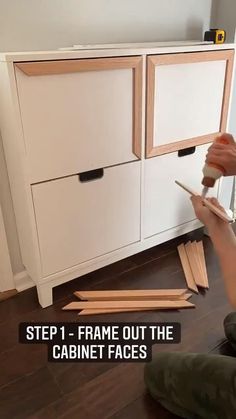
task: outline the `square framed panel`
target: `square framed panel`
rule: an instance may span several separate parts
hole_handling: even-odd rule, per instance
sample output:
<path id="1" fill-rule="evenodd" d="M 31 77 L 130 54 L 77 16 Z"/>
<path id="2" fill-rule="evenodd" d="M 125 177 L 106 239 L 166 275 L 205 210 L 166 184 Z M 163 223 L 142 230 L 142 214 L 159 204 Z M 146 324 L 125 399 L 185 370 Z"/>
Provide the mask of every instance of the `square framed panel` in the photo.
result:
<path id="1" fill-rule="evenodd" d="M 141 155 L 142 120 L 142 78 L 143 60 L 141 56 L 132 56 L 128 57 L 116 57 L 34 62 L 22 62 L 15 64 L 15 70 L 21 113 L 22 123 L 28 159 L 30 182 L 34 183 L 110 166 L 140 159 Z"/>
<path id="2" fill-rule="evenodd" d="M 213 141 L 217 134 L 226 130 L 234 59 L 234 50 L 215 51 L 179 54 L 170 54 L 148 57 L 147 70 L 147 119 L 146 142 L 146 157 L 151 157 L 179 150 L 192 146 L 204 144 Z"/>

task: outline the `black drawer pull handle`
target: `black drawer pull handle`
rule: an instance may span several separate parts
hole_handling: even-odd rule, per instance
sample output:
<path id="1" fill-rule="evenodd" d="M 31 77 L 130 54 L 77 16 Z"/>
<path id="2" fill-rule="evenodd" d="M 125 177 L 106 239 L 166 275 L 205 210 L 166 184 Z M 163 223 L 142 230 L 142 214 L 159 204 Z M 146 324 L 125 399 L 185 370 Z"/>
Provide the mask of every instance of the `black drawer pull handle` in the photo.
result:
<path id="1" fill-rule="evenodd" d="M 194 146 L 192 147 L 191 147 L 184 149 L 178 151 L 178 157 L 182 157 L 193 154 L 195 153 L 196 147 Z"/>
<path id="2" fill-rule="evenodd" d="M 104 170 L 102 167 L 101 169 L 97 169 L 81 173 L 78 175 L 79 177 L 80 182 L 87 182 L 96 180 L 102 178 L 104 175 Z"/>

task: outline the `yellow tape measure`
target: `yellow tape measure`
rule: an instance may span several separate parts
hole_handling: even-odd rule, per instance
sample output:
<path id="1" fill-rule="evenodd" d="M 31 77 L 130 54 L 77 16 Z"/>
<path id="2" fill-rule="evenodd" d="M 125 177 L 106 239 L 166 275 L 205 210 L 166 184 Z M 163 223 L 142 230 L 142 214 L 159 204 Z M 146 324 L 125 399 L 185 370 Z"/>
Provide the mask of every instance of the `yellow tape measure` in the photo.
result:
<path id="1" fill-rule="evenodd" d="M 210 30 L 205 32 L 204 39 L 204 41 L 210 41 L 215 43 L 216 44 L 222 44 L 225 42 L 226 38 L 226 31 L 222 29 L 210 29 Z"/>

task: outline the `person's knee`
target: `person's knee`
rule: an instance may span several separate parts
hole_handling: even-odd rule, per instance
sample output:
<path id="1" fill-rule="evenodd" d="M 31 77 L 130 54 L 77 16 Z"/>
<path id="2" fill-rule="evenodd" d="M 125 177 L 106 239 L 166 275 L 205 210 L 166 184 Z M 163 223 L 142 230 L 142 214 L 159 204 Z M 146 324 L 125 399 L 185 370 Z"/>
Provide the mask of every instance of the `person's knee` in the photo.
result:
<path id="1" fill-rule="evenodd" d="M 230 313 L 225 317 L 224 321 L 224 325 L 226 325 L 230 323 L 234 323 L 236 326 L 236 311 Z"/>
<path id="2" fill-rule="evenodd" d="M 224 321 L 224 329 L 226 338 L 235 346 L 236 344 L 236 312 L 232 312 L 227 315 Z"/>
<path id="3" fill-rule="evenodd" d="M 170 353 L 158 353 L 151 362 L 145 366 L 145 380 L 148 390 L 152 397 L 173 413 L 186 418 L 199 417 L 206 419 L 213 417 L 222 419 L 223 417 L 228 418 L 236 417 L 236 364 L 234 358 L 220 355 L 200 354 L 174 352 Z"/>
<path id="4" fill-rule="evenodd" d="M 170 390 L 178 383 L 177 386 L 182 386 L 185 381 L 185 376 L 187 372 L 183 367 L 187 359 L 192 359 L 193 355 L 191 354 L 186 354 L 178 352 L 163 352 L 156 354 L 152 361 L 145 366 L 144 377 L 147 387 L 149 391 L 156 399 L 169 397 L 168 395 Z"/>
<path id="5" fill-rule="evenodd" d="M 167 360 L 168 354 L 166 353 L 160 353 L 155 356 L 154 360 L 153 360 L 145 365 L 144 373 L 144 377 L 146 385 L 150 393 L 153 395 L 161 397 L 163 395 L 164 385 L 164 375 L 166 368 L 167 364 Z"/>

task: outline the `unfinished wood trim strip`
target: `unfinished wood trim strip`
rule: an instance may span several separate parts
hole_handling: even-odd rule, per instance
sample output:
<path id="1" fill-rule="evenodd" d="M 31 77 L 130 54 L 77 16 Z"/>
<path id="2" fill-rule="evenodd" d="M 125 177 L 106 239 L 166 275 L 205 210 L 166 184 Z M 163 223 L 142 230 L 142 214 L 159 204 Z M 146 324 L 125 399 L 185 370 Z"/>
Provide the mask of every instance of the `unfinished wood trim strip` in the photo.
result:
<path id="1" fill-rule="evenodd" d="M 38 76 L 73 73 L 84 71 L 95 71 L 117 69 L 121 69 L 136 68 L 142 59 L 140 56 L 132 56 L 128 57 L 121 57 L 103 58 L 83 59 L 61 60 L 42 61 L 28 62 L 20 62 L 14 65 L 19 69 L 28 76 Z"/>
<path id="2" fill-rule="evenodd" d="M 0 302 L 3 301 L 4 301 L 18 294 L 18 291 L 15 289 L 11 289 L 13 290 L 3 291 L 5 292 L 0 292 Z"/>
<path id="3" fill-rule="evenodd" d="M 67 305 L 63 307 L 63 310 L 72 310 L 95 309 L 102 309 L 109 308 L 113 309 L 142 308 L 165 309 L 175 309 L 189 307 L 193 306 L 191 303 L 185 300 L 181 300 L 173 301 L 164 300 L 162 301 L 96 301 L 88 302 L 90 301 L 76 302 L 72 302 Z"/>
<path id="4" fill-rule="evenodd" d="M 133 93 L 134 97 L 133 104 L 133 153 L 141 160 L 142 130 L 142 90 L 143 64 L 143 60 L 141 56 L 136 65 L 133 69 L 133 76 L 134 80 L 133 83 L 134 89 Z"/>
<path id="5" fill-rule="evenodd" d="M 231 218 L 224 212 L 216 206 L 210 202 L 205 199 L 203 199 L 203 202 L 205 206 L 209 209 L 216 215 L 220 218 L 227 223 L 232 223 L 234 220 Z"/>
<path id="6" fill-rule="evenodd" d="M 152 311 L 157 310 L 159 309 L 147 308 L 137 308 L 127 309 L 129 308 L 125 309 L 85 309 L 81 311 L 78 315 L 80 316 L 85 315 L 90 315 L 109 314 L 122 313 L 131 312 L 135 312 Z M 190 305 L 183 308 L 193 308 L 196 306 L 193 304 Z"/>
<path id="7" fill-rule="evenodd" d="M 94 301 L 115 300 L 135 300 L 140 299 L 142 300 L 146 298 L 153 299 L 161 299 L 172 300 L 172 299 L 176 300 L 185 295 L 187 291 L 186 289 L 155 290 L 119 290 L 85 291 L 77 291 L 73 294 L 82 300 Z"/>
<path id="8" fill-rule="evenodd" d="M 187 293 L 182 295 L 177 299 L 180 300 L 189 300 L 192 296 L 192 294 L 191 293 Z M 106 301 L 105 297 L 104 299 L 100 298 L 96 299 L 89 299 L 85 301 Z M 113 298 L 113 299 L 109 301 L 125 301 L 125 298 L 124 298 L 121 300 Z M 148 298 L 144 298 L 143 301 L 150 301 L 150 298 L 146 297 Z M 176 301 L 173 296 L 173 299 L 171 298 L 170 297 L 168 301 Z M 133 311 L 133 309 L 128 309 L 131 311 Z M 142 310 L 148 310 L 146 309 L 139 309 Z M 138 301 L 138 299 L 133 300 L 136 301 Z M 166 301 L 164 298 L 163 299 L 163 301 Z M 162 300 L 162 299 L 159 299 L 159 301 Z M 117 310 L 119 309 L 115 309 L 113 310 Z M 154 301 L 153 299 L 152 301 Z"/>
<path id="9" fill-rule="evenodd" d="M 209 284 L 207 271 L 206 266 L 205 255 L 204 250 L 203 243 L 204 242 L 201 241 L 197 242 L 198 251 L 200 255 L 202 263 L 203 274 L 204 276 L 205 288 L 209 289 Z"/>
<path id="10" fill-rule="evenodd" d="M 205 277 L 203 267 L 202 255 L 200 251 L 199 250 L 199 244 L 200 242 L 195 241 L 191 243 L 195 254 L 195 256 L 199 269 L 201 275 L 200 276 L 201 285 L 199 285 L 203 288 L 206 288 Z"/>
<path id="11" fill-rule="evenodd" d="M 234 64 L 234 59 L 235 53 L 234 51 L 230 51 L 231 53 L 227 60 L 226 69 L 225 81 L 224 92 L 222 110 L 221 118 L 220 131 L 224 133 L 227 129 L 228 113 L 230 100 L 230 96 L 232 79 Z"/>
<path id="12" fill-rule="evenodd" d="M 194 278 L 189 262 L 184 244 L 182 244 L 177 247 L 177 248 L 182 266 L 184 273 L 187 285 L 189 289 L 196 293 L 198 293 L 198 291 Z"/>
<path id="13" fill-rule="evenodd" d="M 78 314 L 79 316 L 84 315 L 92 315 L 107 314 L 133 312 L 154 311 L 153 310 L 155 309 L 151 308 L 139 308 L 115 309 L 111 309 L 107 308 L 109 309 L 85 309 L 79 312 Z"/>
<path id="14" fill-rule="evenodd" d="M 186 252 L 189 262 L 193 274 L 194 280 L 195 282 L 198 287 L 205 287 L 205 284 L 203 280 L 201 265 L 199 259 L 198 261 L 198 256 L 196 242 L 190 243 L 192 242 L 188 242 L 185 246 Z"/>
<path id="15" fill-rule="evenodd" d="M 154 116 L 155 94 L 155 66 L 151 58 L 149 56 L 147 59 L 147 102 L 146 113 L 147 111 L 146 118 L 146 157 L 151 157 L 152 155 L 153 150 L 154 130 Z"/>
<path id="16" fill-rule="evenodd" d="M 205 135 L 188 139 L 169 143 L 164 145 L 152 147 L 150 148 L 149 146 L 146 156 L 149 157 L 147 158 L 161 155 L 166 154 L 184 149 L 194 146 L 197 146 L 213 142 L 218 135 L 222 133 L 221 132 L 217 132 L 207 135 Z M 150 139 L 149 142 L 150 144 Z"/>
<path id="17" fill-rule="evenodd" d="M 213 204 L 211 203 L 206 199 L 202 199 L 203 202 L 205 206 L 209 209 L 216 215 L 220 218 L 227 223 L 231 223 L 235 221 L 230 217 L 223 211 Z M 197 192 L 193 190 L 184 184 L 176 180 L 175 183 L 191 195 L 194 196 L 200 196 Z"/>
<path id="18" fill-rule="evenodd" d="M 195 53 L 175 54 L 167 54 L 148 57 L 147 88 L 147 121 L 146 144 L 146 157 L 148 158 L 177 151 L 183 149 L 193 146 L 203 145 L 212 142 L 216 137 L 216 136 L 226 131 L 227 126 L 227 122 L 231 88 L 234 60 L 234 50 L 225 50 L 223 51 L 211 51 Z M 155 104 L 154 100 L 155 88 L 155 66 L 165 65 L 190 63 L 212 61 L 219 61 L 225 60 L 226 62 L 225 84 L 224 89 L 220 125 L 219 132 L 209 134 L 175 142 L 154 147 L 154 108 Z"/>
<path id="19" fill-rule="evenodd" d="M 164 65 L 179 64 L 195 63 L 199 62 L 218 61 L 227 60 L 231 59 L 234 52 L 233 48 L 228 50 L 208 51 L 195 52 L 187 53 L 183 53 L 175 54 L 177 53 L 148 56 L 150 61 L 156 66 Z"/>

